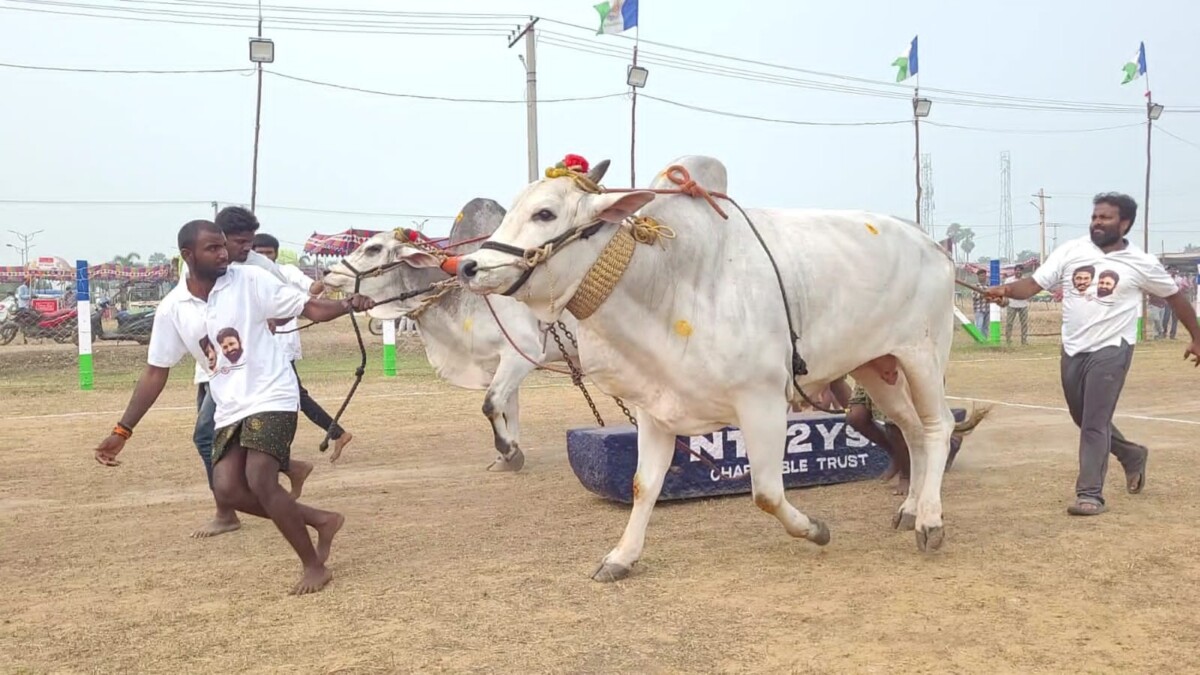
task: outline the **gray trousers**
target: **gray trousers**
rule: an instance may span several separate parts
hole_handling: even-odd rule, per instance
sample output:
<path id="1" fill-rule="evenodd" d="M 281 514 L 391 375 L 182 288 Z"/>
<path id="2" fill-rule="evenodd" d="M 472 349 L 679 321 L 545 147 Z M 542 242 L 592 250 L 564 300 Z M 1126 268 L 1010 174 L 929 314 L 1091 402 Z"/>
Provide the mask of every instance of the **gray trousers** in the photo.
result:
<path id="1" fill-rule="evenodd" d="M 1123 340 L 1122 345 L 1103 348 L 1094 352 L 1083 352 L 1069 357 L 1064 351 L 1061 356 L 1061 378 L 1064 393 L 1072 419 L 1080 429 L 1079 470 L 1076 487 L 1077 498 L 1103 504 L 1103 485 L 1107 469 L 1109 452 L 1115 455 L 1127 474 L 1138 473 L 1144 468 L 1146 449 L 1125 439 L 1111 421 L 1132 360 L 1133 347 Z"/>

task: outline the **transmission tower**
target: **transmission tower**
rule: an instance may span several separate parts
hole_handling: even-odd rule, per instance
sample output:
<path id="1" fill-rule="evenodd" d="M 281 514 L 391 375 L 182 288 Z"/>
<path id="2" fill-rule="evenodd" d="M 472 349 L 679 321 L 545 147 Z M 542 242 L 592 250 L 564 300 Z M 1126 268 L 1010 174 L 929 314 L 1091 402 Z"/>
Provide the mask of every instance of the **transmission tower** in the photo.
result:
<path id="1" fill-rule="evenodd" d="M 1010 151 L 1002 151 L 1001 156 L 1001 198 L 1000 221 L 1000 258 L 1015 263 L 1014 239 L 1012 217 L 1011 174 Z"/>
<path id="2" fill-rule="evenodd" d="M 931 234 L 935 232 L 932 216 L 934 208 L 934 188 L 932 176 L 931 154 L 924 153 L 920 155 L 922 191 L 920 208 L 922 225 L 925 232 Z"/>

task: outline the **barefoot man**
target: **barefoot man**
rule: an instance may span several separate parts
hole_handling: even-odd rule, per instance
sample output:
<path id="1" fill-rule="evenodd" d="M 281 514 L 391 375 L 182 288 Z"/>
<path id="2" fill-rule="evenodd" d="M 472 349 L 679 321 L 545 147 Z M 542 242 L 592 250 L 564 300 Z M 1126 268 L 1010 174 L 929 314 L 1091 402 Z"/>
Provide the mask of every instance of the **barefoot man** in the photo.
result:
<path id="1" fill-rule="evenodd" d="M 180 287 L 204 306 L 200 323 L 175 321 L 177 314 L 156 314 L 147 366 L 121 419 L 95 451 L 96 461 L 107 466 L 118 466 L 117 457 L 136 426 L 163 390 L 170 368 L 189 353 L 199 362 L 209 364 L 214 351 L 216 366 L 210 377 L 209 392 L 215 403 L 215 436 L 212 453 L 214 494 L 220 506 L 272 520 L 299 557 L 304 571 L 291 592 L 300 595 L 321 590 L 333 576 L 326 566 L 333 538 L 343 525 L 344 516 L 298 503 L 278 482 L 277 474 L 288 469 L 299 404 L 297 382 L 283 351 L 268 329 L 267 320 L 301 315 L 313 321 L 329 321 L 351 311 L 364 311 L 374 305 L 370 299 L 359 295 L 343 301 L 312 299 L 304 292 L 280 282 L 265 271 L 251 266 L 230 266 L 224 233 L 211 221 L 197 220 L 185 224 L 178 234 L 178 246 L 190 272 Z M 317 544 L 314 548 L 307 527 L 317 531 Z"/>
<path id="2" fill-rule="evenodd" d="M 256 217 L 243 207 L 231 206 L 221 210 L 216 220 L 226 237 L 226 245 L 231 263 L 255 265 L 271 273 L 283 283 L 288 283 L 288 278 L 272 260 L 251 250 L 251 241 L 259 227 Z M 215 433 L 214 424 L 215 403 L 209 392 L 209 379 L 216 366 L 216 353 L 214 345 L 206 341 L 203 349 L 209 362 L 207 368 L 198 360 L 195 365 L 193 382 L 197 385 L 197 416 L 193 431 L 193 442 L 205 466 L 209 487 L 213 488 L 212 469 L 212 447 Z M 182 282 L 176 287 L 180 292 L 167 295 L 173 302 L 160 304 L 158 312 L 163 313 L 165 304 L 169 304 L 169 311 L 181 313 L 178 322 L 203 321 L 202 313 L 199 317 L 192 316 L 196 311 L 203 312 L 204 304 L 186 291 Z M 241 524 L 234 510 L 217 504 L 216 513 L 211 521 L 191 534 L 192 538 L 207 538 L 239 529 Z M 305 480 L 313 469 L 313 464 L 294 458 L 285 473 L 290 480 L 293 498 L 300 498 Z M 185 264 L 183 275 L 186 279 L 188 269 Z"/>

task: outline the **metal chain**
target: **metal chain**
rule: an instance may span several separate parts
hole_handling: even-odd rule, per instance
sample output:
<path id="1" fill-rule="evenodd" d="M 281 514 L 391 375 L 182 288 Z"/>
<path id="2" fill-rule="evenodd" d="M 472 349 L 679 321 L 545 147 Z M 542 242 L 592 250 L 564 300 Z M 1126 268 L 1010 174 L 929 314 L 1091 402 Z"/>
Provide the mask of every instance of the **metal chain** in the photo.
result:
<path id="1" fill-rule="evenodd" d="M 612 398 L 620 408 L 625 416 L 632 425 L 636 428 L 637 424 L 636 420 L 633 416 L 628 408 L 619 397 L 613 396 Z M 556 323 L 566 335 L 578 353 L 578 344 L 576 338 L 561 320 Z M 554 326 L 550 326 L 550 330 L 558 343 L 559 347 L 563 352 L 565 358 L 566 354 L 561 342 L 558 337 L 557 332 L 554 331 Z M 575 372 L 574 366 L 572 364 L 572 371 Z M 568 358 L 568 364 L 572 363 Z M 589 395 L 589 404 L 591 400 Z"/>
<path id="2" fill-rule="evenodd" d="M 599 426 L 603 427 L 605 424 L 591 396 L 583 382 L 583 375 L 581 371 L 570 358 L 564 345 L 554 326 L 550 325 L 548 329 L 550 333 L 553 337 L 571 372 L 571 377 L 573 382 L 582 392 Z M 573 343 L 576 342 L 560 321 L 558 325 L 563 327 Z"/>

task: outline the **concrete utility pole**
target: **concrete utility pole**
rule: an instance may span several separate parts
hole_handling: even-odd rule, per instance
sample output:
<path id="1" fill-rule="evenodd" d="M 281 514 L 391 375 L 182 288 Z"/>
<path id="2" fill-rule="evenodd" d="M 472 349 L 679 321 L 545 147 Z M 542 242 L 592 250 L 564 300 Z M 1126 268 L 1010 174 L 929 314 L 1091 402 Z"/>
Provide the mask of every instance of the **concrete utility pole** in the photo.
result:
<path id="1" fill-rule="evenodd" d="M 1039 228 L 1040 250 L 1039 265 L 1045 262 L 1047 253 L 1046 246 L 1046 229 L 1045 206 L 1045 200 L 1052 197 L 1044 193 L 1044 188 L 1040 188 L 1038 193 L 1032 196 L 1038 197 L 1040 201 L 1036 204 L 1032 204 L 1039 210 Z"/>
<path id="2" fill-rule="evenodd" d="M 536 62 L 535 31 L 534 26 L 540 19 L 533 16 L 530 21 L 511 39 L 508 45 L 510 48 L 523 37 L 525 38 L 525 56 L 523 60 L 526 72 L 527 133 L 529 182 L 535 182 L 538 178 L 537 115 Z"/>

